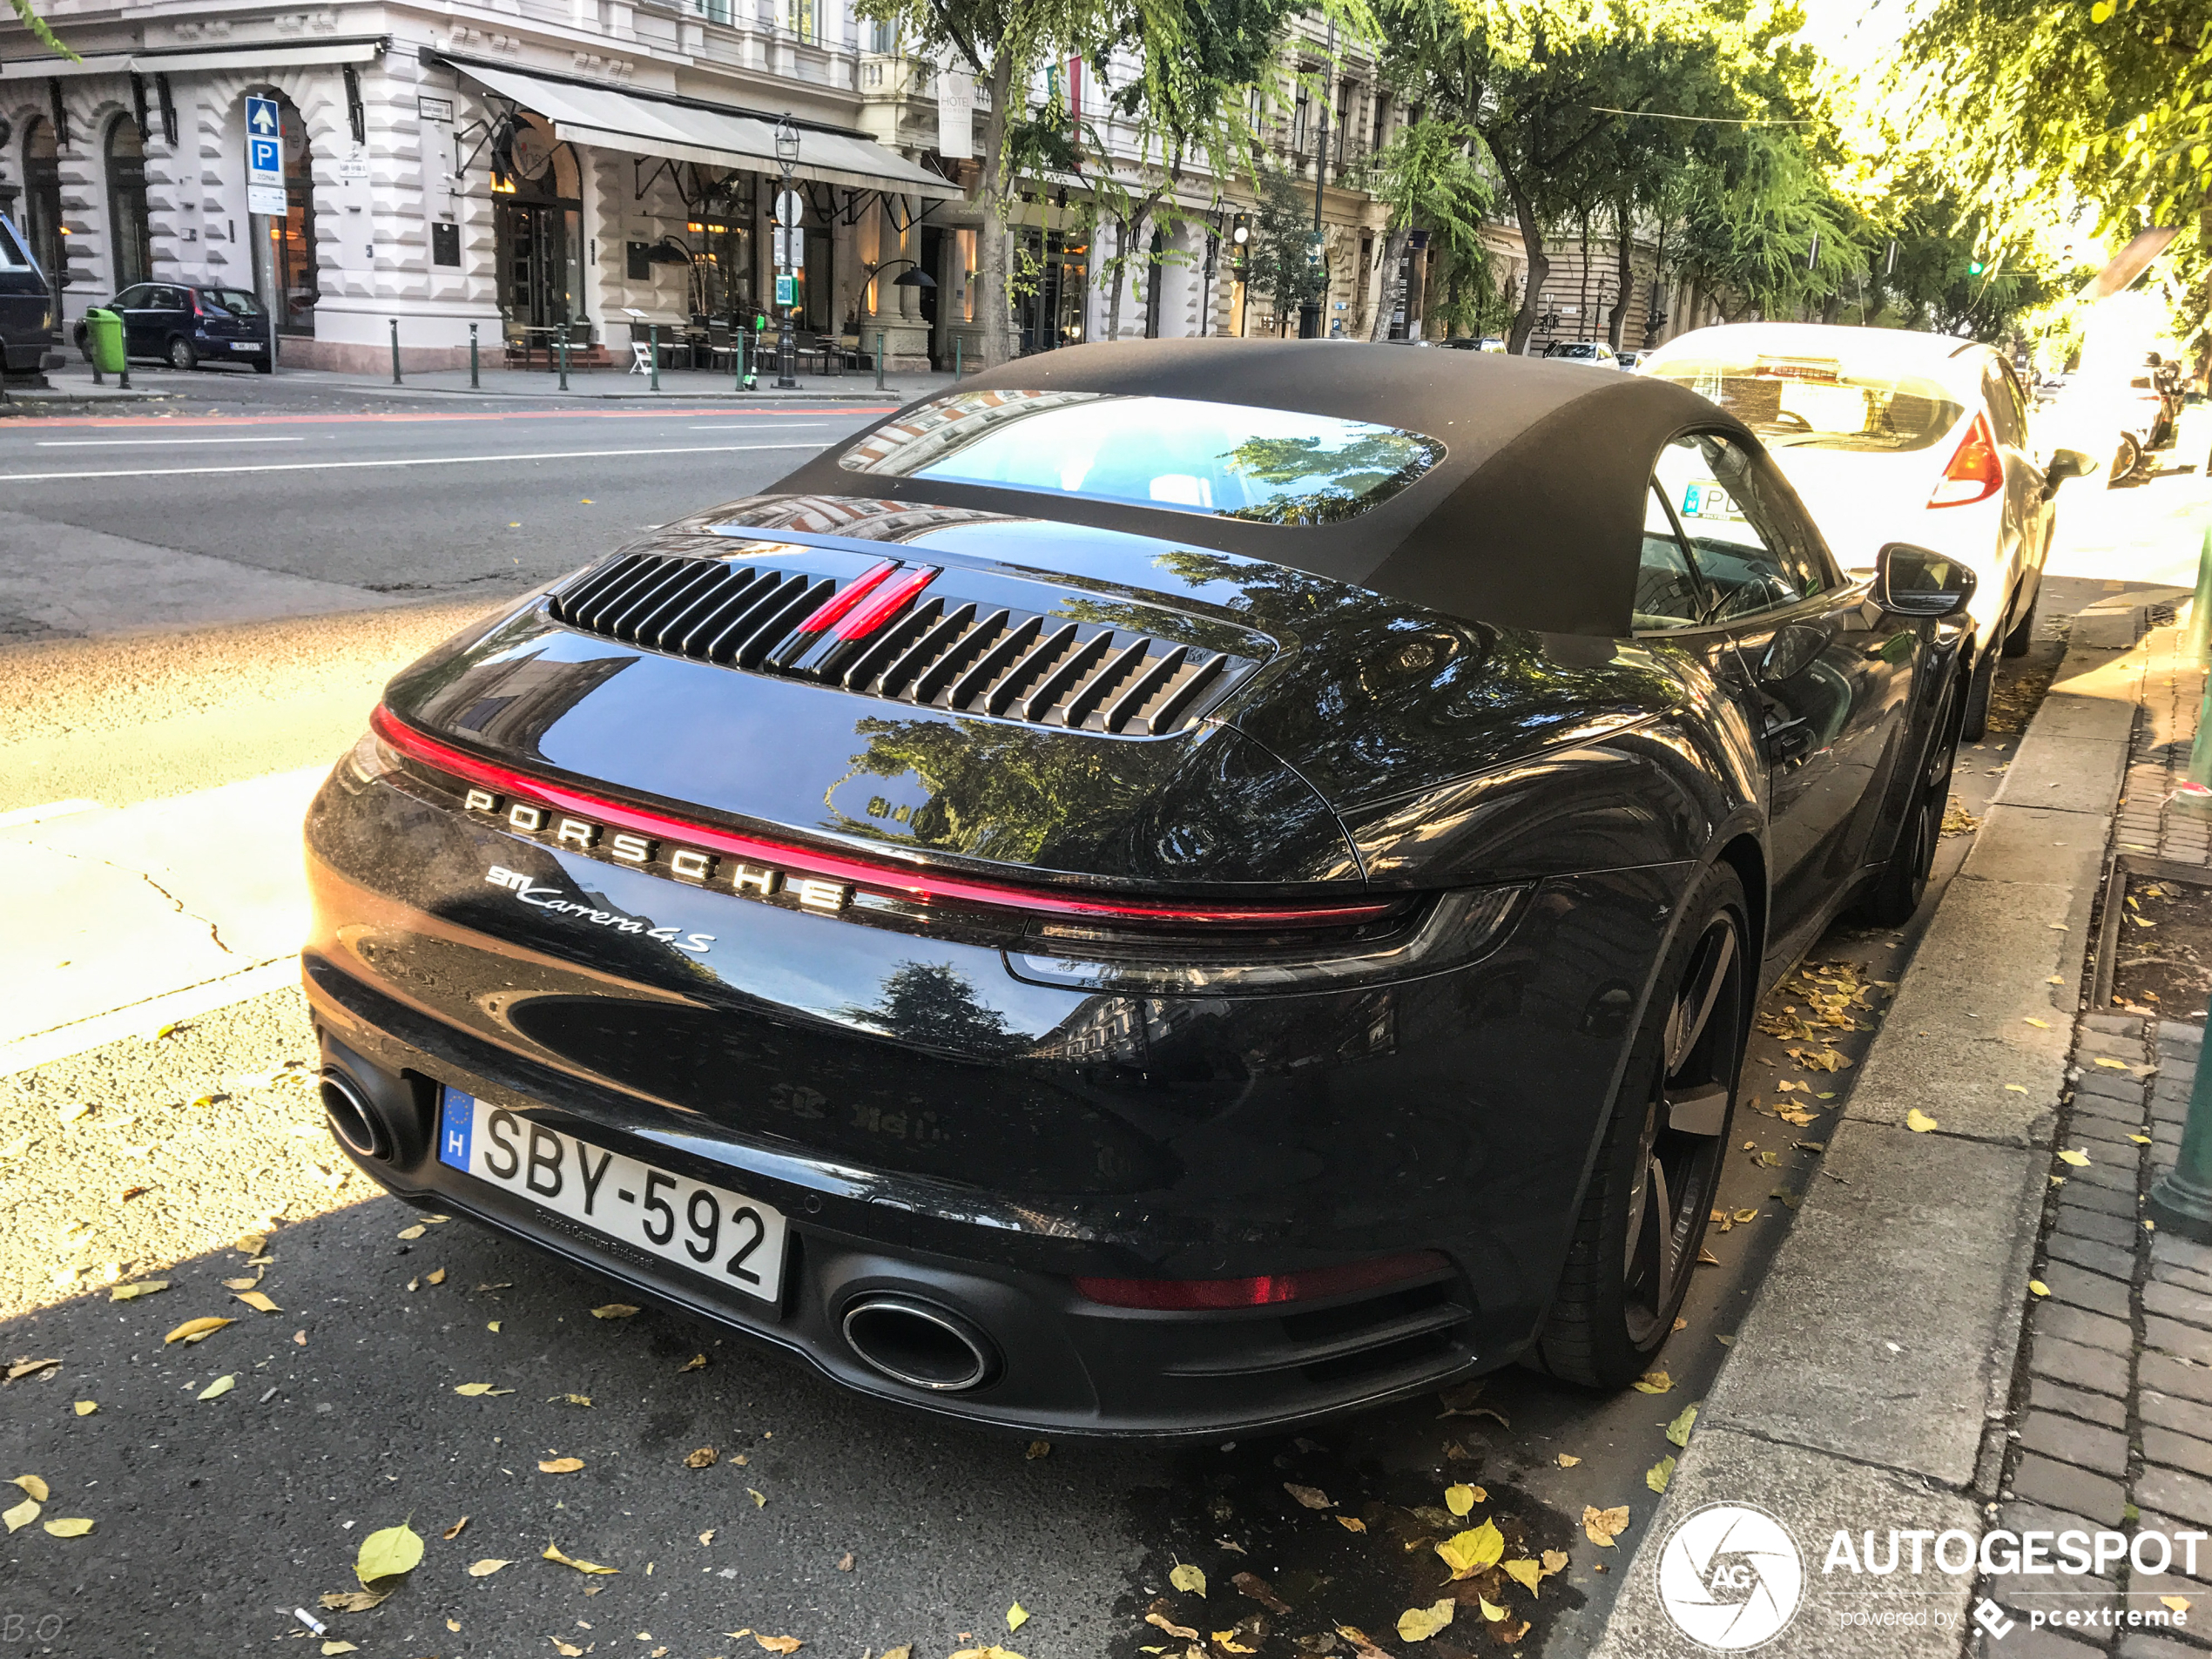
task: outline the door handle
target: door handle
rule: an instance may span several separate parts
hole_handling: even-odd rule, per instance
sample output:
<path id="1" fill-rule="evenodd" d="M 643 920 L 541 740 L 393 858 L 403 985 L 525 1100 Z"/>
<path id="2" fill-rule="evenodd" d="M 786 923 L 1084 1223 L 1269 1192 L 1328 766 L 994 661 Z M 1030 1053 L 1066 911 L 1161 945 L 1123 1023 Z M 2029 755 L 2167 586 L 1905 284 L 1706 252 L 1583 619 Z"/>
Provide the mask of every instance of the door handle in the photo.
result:
<path id="1" fill-rule="evenodd" d="M 1763 733 L 1763 739 L 1770 764 L 1780 765 L 1801 762 L 1811 753 L 1815 746 L 1816 734 L 1806 720 L 1801 718 L 1769 725 Z"/>

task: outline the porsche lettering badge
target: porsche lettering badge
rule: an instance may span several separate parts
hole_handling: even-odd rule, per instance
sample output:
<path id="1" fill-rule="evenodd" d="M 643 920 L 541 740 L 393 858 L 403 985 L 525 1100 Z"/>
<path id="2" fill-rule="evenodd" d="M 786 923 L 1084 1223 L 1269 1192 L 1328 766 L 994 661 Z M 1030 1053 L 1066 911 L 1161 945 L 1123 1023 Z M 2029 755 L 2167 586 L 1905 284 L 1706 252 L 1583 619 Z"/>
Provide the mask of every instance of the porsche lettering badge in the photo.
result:
<path id="1" fill-rule="evenodd" d="M 501 821 L 507 828 L 561 849 L 584 853 L 636 867 L 657 871 L 681 881 L 752 898 L 790 903 L 819 912 L 835 913 L 844 909 L 853 891 L 847 884 L 730 858 L 604 825 L 521 799 L 511 800 L 482 788 L 469 788 L 464 803 L 470 814 Z M 513 890 L 526 902 L 535 902 L 525 884 Z M 490 879 L 496 885 L 508 886 L 499 877 L 513 873 L 498 869 Z"/>

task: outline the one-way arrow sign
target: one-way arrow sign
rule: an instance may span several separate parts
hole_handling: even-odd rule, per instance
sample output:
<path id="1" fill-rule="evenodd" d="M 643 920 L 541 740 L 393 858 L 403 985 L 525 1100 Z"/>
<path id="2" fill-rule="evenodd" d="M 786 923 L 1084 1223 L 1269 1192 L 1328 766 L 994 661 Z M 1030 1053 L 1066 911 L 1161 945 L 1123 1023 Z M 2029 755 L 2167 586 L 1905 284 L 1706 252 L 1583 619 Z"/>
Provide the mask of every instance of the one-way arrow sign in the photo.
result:
<path id="1" fill-rule="evenodd" d="M 253 98 L 248 99 L 249 110 L 248 122 L 251 130 L 259 134 L 274 134 L 278 125 L 273 101 L 260 98 Z"/>
<path id="2" fill-rule="evenodd" d="M 280 216 L 289 210 L 284 176 L 278 109 L 274 99 L 265 97 L 247 97 L 246 139 L 249 212 Z"/>

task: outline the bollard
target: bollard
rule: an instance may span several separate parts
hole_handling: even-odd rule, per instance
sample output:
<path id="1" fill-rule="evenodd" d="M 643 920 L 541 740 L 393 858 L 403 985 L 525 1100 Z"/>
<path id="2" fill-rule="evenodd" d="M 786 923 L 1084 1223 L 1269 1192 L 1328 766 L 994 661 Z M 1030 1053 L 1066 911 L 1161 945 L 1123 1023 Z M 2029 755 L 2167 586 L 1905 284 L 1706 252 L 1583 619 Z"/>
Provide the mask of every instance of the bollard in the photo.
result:
<path id="1" fill-rule="evenodd" d="M 569 372 L 570 341 L 564 335 L 559 343 L 560 353 L 558 371 L 559 374 L 558 389 L 563 392 L 569 391 Z"/>
<path id="2" fill-rule="evenodd" d="M 393 383 L 397 386 L 402 383 L 397 320 L 393 318 L 390 321 L 390 343 Z"/>
<path id="3" fill-rule="evenodd" d="M 2189 640 L 2190 658 L 2201 666 L 2212 665 L 2212 522 L 2208 522 L 2202 543 L 2195 593 L 2192 606 Z"/>
<path id="4" fill-rule="evenodd" d="M 2199 1062 L 2175 1163 L 2154 1185 L 2146 1205 L 2155 1227 L 2201 1244 L 2212 1244 L 2212 1070 Z"/>
<path id="5" fill-rule="evenodd" d="M 736 350 L 734 355 L 737 372 L 732 392 L 742 392 L 745 388 L 747 377 L 747 338 L 741 330 L 735 334 Z"/>
<path id="6" fill-rule="evenodd" d="M 954 335 L 954 374 L 956 383 L 962 378 L 962 348 L 963 341 L 961 336 Z"/>
<path id="7" fill-rule="evenodd" d="M 659 370 L 658 344 L 658 323 L 649 325 L 649 347 L 650 374 L 649 390 L 657 393 L 659 389 Z"/>
<path id="8" fill-rule="evenodd" d="M 471 389 L 480 389 L 478 343 L 478 324 L 472 322 L 469 326 L 469 358 Z"/>
<path id="9" fill-rule="evenodd" d="M 126 352 L 118 376 L 118 388 L 126 391 L 131 389 L 130 374 Z"/>
<path id="10" fill-rule="evenodd" d="M 885 350 L 886 331 L 879 330 L 875 354 L 875 384 L 878 390 L 885 389 Z"/>

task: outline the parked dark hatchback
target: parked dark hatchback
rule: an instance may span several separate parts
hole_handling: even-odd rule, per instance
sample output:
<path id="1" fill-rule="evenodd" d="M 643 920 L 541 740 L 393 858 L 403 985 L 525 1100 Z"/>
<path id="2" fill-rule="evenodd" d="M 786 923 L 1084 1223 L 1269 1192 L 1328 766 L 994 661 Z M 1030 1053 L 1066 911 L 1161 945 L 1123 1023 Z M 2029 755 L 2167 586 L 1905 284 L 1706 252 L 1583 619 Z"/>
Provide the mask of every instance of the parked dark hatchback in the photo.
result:
<path id="1" fill-rule="evenodd" d="M 1886 548 L 1876 577 L 1846 578 L 1743 424 L 1682 386 L 1494 354 L 1291 341 L 1201 341 L 1074 347 L 1007 365 L 884 419 L 759 496 L 686 517 L 459 636 L 399 677 L 307 817 L 314 925 L 303 957 L 333 1132 L 364 1170 L 415 1204 L 482 1220 L 791 1353 L 866 1393 L 1022 1430 L 1180 1435 L 1294 1422 L 1527 1358 L 1586 1386 L 1632 1381 L 1668 1339 L 1710 1213 L 1754 1001 L 1846 905 L 1895 923 L 1919 904 L 1940 827 L 1959 725 L 1954 670 L 1971 572 L 1919 549 Z"/>
<path id="2" fill-rule="evenodd" d="M 51 293 L 47 279 L 29 251 L 28 242 L 10 219 L 0 214 L 0 349 L 6 370 L 19 373 L 38 370 L 44 354 L 52 348 Z"/>
<path id="3" fill-rule="evenodd" d="M 259 373 L 272 372 L 267 313 L 256 296 L 239 289 L 213 286 L 147 283 L 129 287 L 106 304 L 123 317 L 126 356 L 134 359 L 159 359 L 179 369 L 190 370 L 204 361 L 247 362 Z M 72 334 L 78 348 L 89 355 L 86 326 L 79 320 Z"/>

